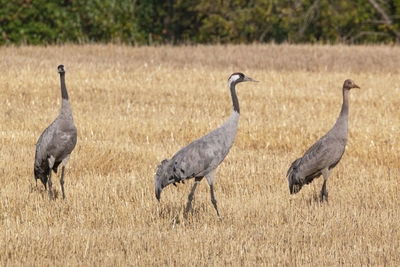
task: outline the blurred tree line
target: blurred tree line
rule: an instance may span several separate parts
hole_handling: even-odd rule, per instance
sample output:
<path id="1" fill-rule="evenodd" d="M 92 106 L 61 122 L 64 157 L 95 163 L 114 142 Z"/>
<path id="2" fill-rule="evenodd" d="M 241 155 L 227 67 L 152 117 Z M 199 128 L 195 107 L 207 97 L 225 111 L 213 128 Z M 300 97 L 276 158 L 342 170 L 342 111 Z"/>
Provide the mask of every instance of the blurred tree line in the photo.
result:
<path id="1" fill-rule="evenodd" d="M 231 0 L 88 0 L 84 1 L 72 0 L 0 0 L 0 44 L 54 44 L 68 42 L 80 43 L 95 42 L 117 42 L 131 44 L 145 44 L 242 43 L 264 42 L 315 43 L 397 43 L 400 39 L 400 0 Z"/>

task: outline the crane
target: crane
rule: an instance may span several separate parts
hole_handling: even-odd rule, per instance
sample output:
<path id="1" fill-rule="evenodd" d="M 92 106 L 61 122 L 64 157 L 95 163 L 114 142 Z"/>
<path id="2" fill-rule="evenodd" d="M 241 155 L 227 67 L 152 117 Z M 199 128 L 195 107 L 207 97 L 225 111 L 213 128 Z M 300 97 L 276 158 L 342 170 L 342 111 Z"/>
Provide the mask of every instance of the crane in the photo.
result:
<path id="1" fill-rule="evenodd" d="M 195 181 L 188 198 L 186 212 L 190 212 L 191 204 L 195 190 L 198 184 L 205 176 L 210 187 L 211 201 L 216 211 L 218 217 L 220 217 L 217 206 L 217 202 L 214 195 L 213 186 L 216 168 L 220 165 L 227 155 L 234 142 L 238 126 L 240 111 L 238 99 L 236 94 L 235 87 L 238 83 L 251 81 L 256 83 L 257 81 L 244 75 L 243 73 L 238 72 L 232 74 L 228 80 L 228 84 L 232 99 L 233 109 L 227 121 L 219 127 L 206 135 L 192 142 L 180 150 L 170 159 L 166 159 L 162 161 L 158 168 L 154 178 L 155 194 L 157 199 L 160 201 L 161 192 L 167 185 L 172 184 L 176 185 L 177 182 L 183 182 L 187 179 L 194 177 Z"/>
<path id="2" fill-rule="evenodd" d="M 34 176 L 37 184 L 37 180 L 40 179 L 47 190 L 47 183 L 49 187 L 49 193 L 50 201 L 52 198 L 52 185 L 51 176 L 52 170 L 57 174 L 57 169 L 60 163 L 62 163 L 62 170 L 60 182 L 62 190 L 63 199 L 65 199 L 64 186 L 64 175 L 65 167 L 76 144 L 77 140 L 77 130 L 74 124 L 70 103 L 65 83 L 65 69 L 63 65 L 58 65 L 58 71 L 60 75 L 61 88 L 62 104 L 60 112 L 56 119 L 43 131 L 36 145 L 36 149 L 34 167 Z"/>
<path id="3" fill-rule="evenodd" d="M 328 203 L 328 193 L 326 189 L 326 183 L 334 167 L 338 164 L 344 153 L 348 137 L 348 117 L 349 109 L 348 96 L 351 89 L 360 87 L 348 78 L 344 83 L 342 88 L 343 98 L 343 102 L 339 116 L 335 124 L 327 134 L 322 137 L 306 151 L 302 157 L 295 160 L 291 165 L 287 173 L 290 195 L 299 192 L 303 185 L 311 183 L 316 178 L 323 176 L 324 180 L 320 196 L 320 201 L 323 202 L 324 196 L 327 203 Z"/>

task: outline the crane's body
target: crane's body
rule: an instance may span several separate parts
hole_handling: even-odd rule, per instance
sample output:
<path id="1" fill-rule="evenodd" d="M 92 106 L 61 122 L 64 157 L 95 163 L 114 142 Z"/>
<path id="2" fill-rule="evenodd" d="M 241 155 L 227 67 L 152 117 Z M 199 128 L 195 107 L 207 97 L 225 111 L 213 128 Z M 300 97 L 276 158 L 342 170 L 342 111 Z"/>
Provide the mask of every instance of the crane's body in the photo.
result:
<path id="1" fill-rule="evenodd" d="M 238 126 L 239 118 L 239 113 L 232 111 L 231 115 L 225 123 L 218 128 L 209 133 L 203 137 L 194 141 L 176 153 L 171 160 L 176 177 L 180 180 L 184 180 L 188 178 L 202 177 L 209 173 L 217 168 L 227 155 L 234 142 Z M 191 164 L 194 162 L 198 164 Z"/>
<path id="2" fill-rule="evenodd" d="M 228 81 L 233 103 L 233 110 L 227 121 L 218 128 L 189 144 L 177 152 L 171 159 L 162 161 L 158 168 L 154 181 L 156 198 L 159 200 L 162 189 L 168 185 L 178 182 L 184 182 L 186 179 L 195 178 L 195 183 L 189 196 L 187 211 L 191 209 L 191 203 L 197 183 L 205 176 L 210 186 L 211 199 L 218 216 L 219 214 L 214 196 L 213 190 L 214 174 L 216 169 L 226 157 L 234 142 L 238 127 L 240 112 L 239 105 L 235 90 L 235 85 L 240 82 L 245 81 L 256 81 L 245 76 L 241 73 L 233 73 Z"/>
<path id="3" fill-rule="evenodd" d="M 291 194 L 296 193 L 300 190 L 303 185 L 311 183 L 314 179 L 323 175 L 324 179 L 320 200 L 323 201 L 323 197 L 328 203 L 328 194 L 326 190 L 326 182 L 333 168 L 338 164 L 344 153 L 348 137 L 348 115 L 349 111 L 348 96 L 350 89 L 355 88 L 360 88 L 350 80 L 346 80 L 343 86 L 343 101 L 340 114 L 335 124 L 331 130 L 308 149 L 301 158 L 296 159 L 291 165 L 287 173 L 290 192 Z"/>
<path id="4" fill-rule="evenodd" d="M 52 191 L 51 170 L 57 173 L 58 166 L 62 163 L 62 171 L 60 183 L 61 182 L 63 198 L 65 198 L 64 187 L 64 169 L 75 146 L 77 141 L 77 130 L 74 124 L 68 96 L 65 85 L 65 73 L 64 66 L 60 65 L 58 68 L 60 74 L 62 98 L 62 106 L 59 115 L 44 131 L 41 135 L 36 145 L 36 149 L 34 167 L 34 175 L 37 182 L 39 178 L 47 189 L 46 183 L 49 185 L 49 190 L 50 200 L 52 197 Z"/>

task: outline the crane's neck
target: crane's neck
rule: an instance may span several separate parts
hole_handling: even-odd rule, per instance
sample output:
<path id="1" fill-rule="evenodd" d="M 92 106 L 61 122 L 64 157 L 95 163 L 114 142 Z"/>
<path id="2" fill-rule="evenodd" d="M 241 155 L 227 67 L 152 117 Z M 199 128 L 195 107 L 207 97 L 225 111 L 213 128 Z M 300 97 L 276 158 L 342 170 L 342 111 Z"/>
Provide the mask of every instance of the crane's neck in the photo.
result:
<path id="1" fill-rule="evenodd" d="M 62 99 L 69 100 L 68 95 L 65 83 L 65 73 L 60 73 L 61 90 Z"/>
<path id="2" fill-rule="evenodd" d="M 233 110 L 239 114 L 240 114 L 240 109 L 238 99 L 236 94 L 235 87 L 236 83 L 234 81 L 230 81 L 229 84 L 229 86 L 231 94 L 233 105 Z"/>
<path id="3" fill-rule="evenodd" d="M 72 114 L 70 106 L 70 103 L 66 87 L 65 82 L 65 73 L 60 73 L 61 91 L 62 98 L 61 115 L 72 118 Z"/>
<path id="4" fill-rule="evenodd" d="M 347 120 L 348 116 L 349 110 L 349 105 L 348 98 L 349 90 L 345 89 L 343 89 L 343 101 L 342 106 L 339 117 L 345 117 Z"/>
<path id="5" fill-rule="evenodd" d="M 347 140 L 348 124 L 349 103 L 348 100 L 349 94 L 349 90 L 343 88 L 343 101 L 341 110 L 338 118 L 333 130 L 339 132 L 343 138 Z"/>

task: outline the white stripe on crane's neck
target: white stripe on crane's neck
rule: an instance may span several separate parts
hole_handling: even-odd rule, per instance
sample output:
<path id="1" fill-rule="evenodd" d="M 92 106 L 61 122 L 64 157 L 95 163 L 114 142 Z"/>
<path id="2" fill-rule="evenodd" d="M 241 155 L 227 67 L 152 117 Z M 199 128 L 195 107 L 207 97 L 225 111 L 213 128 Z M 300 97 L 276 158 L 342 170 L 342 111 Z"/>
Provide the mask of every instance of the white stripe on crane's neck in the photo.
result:
<path id="1" fill-rule="evenodd" d="M 232 82 L 238 81 L 237 80 L 241 77 L 237 74 L 235 74 L 231 76 L 228 81 L 229 87 L 231 86 Z"/>

